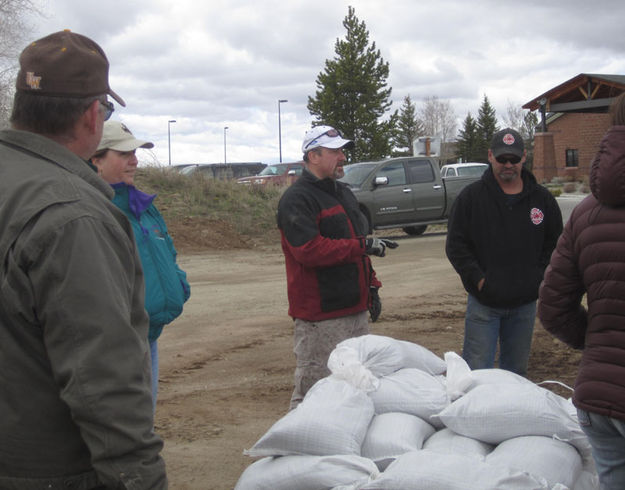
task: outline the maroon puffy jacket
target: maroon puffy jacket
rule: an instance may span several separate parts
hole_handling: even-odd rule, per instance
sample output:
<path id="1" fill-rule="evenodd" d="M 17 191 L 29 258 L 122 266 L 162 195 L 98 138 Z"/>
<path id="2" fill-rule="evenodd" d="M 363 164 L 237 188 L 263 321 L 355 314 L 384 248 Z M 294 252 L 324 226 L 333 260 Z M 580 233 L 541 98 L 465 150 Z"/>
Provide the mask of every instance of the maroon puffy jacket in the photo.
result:
<path id="1" fill-rule="evenodd" d="M 544 327 L 553 335 L 574 348 L 583 349 L 582 359 L 575 385 L 574 404 L 579 408 L 606 416 L 625 420 L 625 126 L 614 126 L 605 134 L 591 168 L 590 183 L 592 193 L 575 208 L 563 231 L 545 274 L 539 293 L 538 315 Z M 583 294 L 587 294 L 587 310 L 582 304 Z"/>

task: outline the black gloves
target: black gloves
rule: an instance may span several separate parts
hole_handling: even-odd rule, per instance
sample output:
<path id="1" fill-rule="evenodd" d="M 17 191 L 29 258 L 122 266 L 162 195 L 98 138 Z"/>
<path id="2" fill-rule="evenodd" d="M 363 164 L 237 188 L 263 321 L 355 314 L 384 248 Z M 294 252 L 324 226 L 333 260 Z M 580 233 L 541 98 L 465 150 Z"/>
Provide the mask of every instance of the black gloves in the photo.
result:
<path id="1" fill-rule="evenodd" d="M 370 287 L 369 302 L 369 310 L 371 322 L 376 322 L 379 317 L 381 313 L 382 307 L 380 298 L 378 292 L 378 288 L 374 287 Z"/>
<path id="2" fill-rule="evenodd" d="M 365 239 L 365 253 L 369 255 L 375 255 L 380 257 L 384 257 L 386 252 L 386 248 L 393 249 L 397 248 L 399 245 L 397 242 L 386 239 L 380 239 L 374 237 Z"/>
<path id="3" fill-rule="evenodd" d="M 369 255 L 375 255 L 380 257 L 384 257 L 386 252 L 386 248 L 393 249 L 397 248 L 400 245 L 394 241 L 386 239 L 381 239 L 373 237 L 365 239 L 365 253 Z M 370 314 L 371 322 L 376 322 L 381 314 L 382 308 L 381 301 L 378 292 L 378 288 L 371 285 L 369 289 L 368 308 Z"/>

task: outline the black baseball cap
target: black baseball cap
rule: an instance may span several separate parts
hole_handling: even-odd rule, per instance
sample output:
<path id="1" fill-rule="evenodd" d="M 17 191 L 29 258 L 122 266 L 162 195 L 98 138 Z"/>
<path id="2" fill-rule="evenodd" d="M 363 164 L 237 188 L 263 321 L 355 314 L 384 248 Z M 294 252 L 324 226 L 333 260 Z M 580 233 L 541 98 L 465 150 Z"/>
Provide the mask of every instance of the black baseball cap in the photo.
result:
<path id="1" fill-rule="evenodd" d="M 495 158 L 496 158 L 502 155 L 515 155 L 522 159 L 524 152 L 524 144 L 523 139 L 518 132 L 511 128 L 506 128 L 494 134 L 491 143 L 490 148 Z"/>

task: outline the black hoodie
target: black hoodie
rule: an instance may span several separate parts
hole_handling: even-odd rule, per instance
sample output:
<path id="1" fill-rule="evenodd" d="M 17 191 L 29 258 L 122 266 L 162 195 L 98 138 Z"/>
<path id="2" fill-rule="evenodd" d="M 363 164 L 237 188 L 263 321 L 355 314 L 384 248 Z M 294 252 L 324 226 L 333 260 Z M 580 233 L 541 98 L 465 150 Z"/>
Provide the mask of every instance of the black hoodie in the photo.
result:
<path id="1" fill-rule="evenodd" d="M 556 200 L 548 190 L 537 183 L 533 175 L 528 170 L 522 169 L 523 190 L 520 194 L 513 196 L 505 194 L 495 179 L 492 168 L 488 167 L 480 180 L 466 187 L 455 201 L 449 217 L 446 253 L 451 263 L 460 276 L 466 290 L 486 306 L 505 308 L 513 308 L 536 300 L 544 272 L 562 229 L 562 215 Z M 484 277 L 485 281 L 482 291 L 478 291 L 477 284 Z"/>

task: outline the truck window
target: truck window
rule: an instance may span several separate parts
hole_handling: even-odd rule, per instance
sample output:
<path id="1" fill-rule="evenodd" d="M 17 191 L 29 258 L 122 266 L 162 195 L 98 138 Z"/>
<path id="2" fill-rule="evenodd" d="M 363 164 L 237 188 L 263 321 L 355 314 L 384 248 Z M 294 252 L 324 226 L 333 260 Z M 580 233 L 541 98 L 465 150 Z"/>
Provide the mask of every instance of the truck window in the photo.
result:
<path id="1" fill-rule="evenodd" d="M 435 180 L 433 171 L 432 166 L 429 161 L 423 160 L 418 160 L 416 161 L 412 161 L 406 162 L 407 169 L 411 184 L 412 183 L 420 183 L 431 182 Z"/>
<path id="2" fill-rule="evenodd" d="M 487 165 L 477 165 L 473 166 L 463 167 L 458 168 L 458 176 L 465 176 L 478 177 L 482 175 L 486 169 Z"/>
<path id="3" fill-rule="evenodd" d="M 388 186 L 405 185 L 406 183 L 406 176 L 404 168 L 402 162 L 394 162 L 382 168 L 376 173 L 376 177 L 388 177 Z"/>

